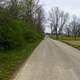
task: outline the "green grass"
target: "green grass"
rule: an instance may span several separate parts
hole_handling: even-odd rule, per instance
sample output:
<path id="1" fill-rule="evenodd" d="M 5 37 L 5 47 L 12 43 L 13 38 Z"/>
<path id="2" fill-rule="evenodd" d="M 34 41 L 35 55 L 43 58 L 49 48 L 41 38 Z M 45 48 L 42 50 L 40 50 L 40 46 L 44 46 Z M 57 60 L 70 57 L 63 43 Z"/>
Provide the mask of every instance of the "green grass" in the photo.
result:
<path id="1" fill-rule="evenodd" d="M 12 76 L 13 74 L 20 65 L 30 56 L 35 47 L 39 44 L 40 40 L 36 41 L 34 42 L 36 43 L 26 44 L 27 46 L 19 48 L 14 50 L 8 51 L 1 51 L 0 54 L 0 80 L 9 80 Z"/>
<path id="2" fill-rule="evenodd" d="M 60 40 L 63 42 L 71 46 L 80 50 L 80 41 L 77 41 L 77 42 L 73 40 L 72 41 L 66 40 Z"/>
<path id="3" fill-rule="evenodd" d="M 80 37 L 76 37 L 76 41 L 74 37 L 69 37 L 63 36 L 59 36 L 59 38 L 57 39 L 56 38 L 55 36 L 51 36 L 52 40 L 53 39 L 58 40 L 67 44 L 80 50 Z"/>
<path id="4" fill-rule="evenodd" d="M 61 36 L 60 35 L 57 39 L 58 40 L 74 40 L 75 42 L 75 38 L 73 37 Z M 51 38 L 56 39 L 56 38 L 56 36 L 51 36 Z M 76 37 L 76 40 L 80 40 L 80 37 Z"/>
<path id="5" fill-rule="evenodd" d="M 44 36 L 43 36 L 42 32 L 39 32 L 37 28 L 38 25 L 33 23 L 33 17 L 32 19 L 28 18 L 27 17 L 27 21 L 25 17 L 25 19 L 22 19 L 17 16 L 14 17 L 14 16 L 8 13 L 7 9 L 4 9 L 0 8 L 0 80 L 9 80 L 11 78 L 13 74 L 16 70 L 17 69 L 18 69 L 21 64 L 22 66 L 22 64 L 30 55 L 34 49 L 38 44 Z"/>
<path id="6" fill-rule="evenodd" d="M 73 37 L 63 37 L 65 36 L 59 38 L 62 40 L 75 40 L 75 38 Z M 76 37 L 76 40 L 80 40 L 80 37 Z"/>

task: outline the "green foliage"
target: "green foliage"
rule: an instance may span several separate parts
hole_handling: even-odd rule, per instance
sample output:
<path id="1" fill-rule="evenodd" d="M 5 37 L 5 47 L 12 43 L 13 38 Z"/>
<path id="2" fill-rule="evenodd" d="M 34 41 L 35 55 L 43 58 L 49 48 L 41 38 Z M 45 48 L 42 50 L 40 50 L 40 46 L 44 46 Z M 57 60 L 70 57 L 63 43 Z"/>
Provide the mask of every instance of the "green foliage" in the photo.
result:
<path id="1" fill-rule="evenodd" d="M 34 32 L 35 31 L 27 30 L 24 35 L 25 38 L 28 43 L 32 43 L 36 41 L 38 41 L 36 40 L 41 38 L 41 36 L 39 34 Z"/>
<path id="2" fill-rule="evenodd" d="M 17 49 L 12 50 L 8 51 L 4 51 L 0 52 L 0 80 L 10 80 L 8 79 L 12 78 L 12 76 L 17 69 L 23 64 L 21 63 L 25 63 L 24 62 L 31 54 L 34 49 L 39 43 L 41 40 L 37 39 L 39 40 L 35 41 L 35 43 L 33 43 L 29 44 L 29 43 L 24 46 Z"/>
<path id="3" fill-rule="evenodd" d="M 23 46 L 22 45 L 26 43 L 24 42 L 28 42 L 31 43 L 36 41 L 41 35 L 37 32 L 36 31 L 35 27 L 34 26 L 36 25 L 32 24 L 33 23 L 29 24 L 31 23 L 26 23 L 26 22 L 19 19 L 14 18 L 8 15 L 7 12 L 3 11 L 1 12 L 0 13 L 1 13 L 0 16 L 0 48 L 3 49 L 13 49 L 19 46 Z M 33 25 L 33 27 L 31 26 Z"/>
<path id="4" fill-rule="evenodd" d="M 24 18 L 23 17 L 19 15 L 17 16 L 14 11 L 18 11 L 16 10 L 16 6 L 13 5 L 11 8 L 9 5 L 10 9 L 10 13 L 9 10 L 1 8 L 0 9 L 0 80 L 9 80 L 12 76 L 14 72 L 21 64 L 22 66 L 22 64 L 26 59 L 26 57 L 27 59 L 29 55 L 30 57 L 30 55 L 35 47 L 36 47 L 43 37 L 42 33 L 38 32 L 36 27 L 37 25 L 33 23 L 33 19 L 31 16 L 31 20 L 29 15 L 29 18 L 25 15 L 25 18 L 27 17 L 27 19 L 22 19 Z M 14 12 L 13 14 L 11 13 Z M 11 0 L 13 1 L 15 0 Z"/>
<path id="5" fill-rule="evenodd" d="M 20 66 L 31 53 L 33 50 L 38 44 L 41 40 L 43 38 L 41 33 L 37 32 L 35 25 L 36 27 L 36 25 L 31 22 L 26 22 L 23 20 L 16 18 L 13 17 L 8 14 L 7 11 L 0 9 L 0 80 L 8 80 L 12 77 L 13 73 L 16 69 L 16 68 Z"/>
<path id="6" fill-rule="evenodd" d="M 1 19 L 0 17 L 0 22 L 3 22 L 1 23 L 0 24 L 0 47 L 6 49 L 11 49 L 16 47 L 22 45 L 23 38 L 24 26 L 19 20 L 13 19 L 7 16 L 6 16 L 4 20 L 4 15 Z"/>

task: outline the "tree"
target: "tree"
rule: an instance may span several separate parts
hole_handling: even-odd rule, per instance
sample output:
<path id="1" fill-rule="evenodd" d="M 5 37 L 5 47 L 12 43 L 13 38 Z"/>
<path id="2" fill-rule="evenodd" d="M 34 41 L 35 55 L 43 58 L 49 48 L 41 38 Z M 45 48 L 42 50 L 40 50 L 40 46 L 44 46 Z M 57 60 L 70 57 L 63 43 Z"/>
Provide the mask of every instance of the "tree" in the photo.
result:
<path id="1" fill-rule="evenodd" d="M 66 25 L 67 21 L 68 19 L 69 21 L 69 14 L 68 13 L 64 13 L 64 11 L 61 11 L 60 16 L 60 24 L 59 31 L 59 35 L 63 34 L 62 33 L 63 27 Z"/>
<path id="2" fill-rule="evenodd" d="M 14 17 L 18 17 L 19 12 L 18 5 L 18 0 L 10 0 L 9 3 L 9 4 L 7 8 L 10 15 Z"/>
<path id="3" fill-rule="evenodd" d="M 58 38 L 58 35 L 62 34 L 63 27 L 66 25 L 69 15 L 68 13 L 64 13 L 64 11 L 62 11 L 57 7 L 53 9 L 52 8 L 50 14 L 49 12 L 49 17 L 51 29 L 51 32 L 56 35 L 56 38 Z M 53 27 L 53 28 L 52 29 L 52 27 Z"/>
<path id="4" fill-rule="evenodd" d="M 79 23 L 77 31 L 77 36 L 80 37 L 80 23 Z"/>
<path id="5" fill-rule="evenodd" d="M 52 26 L 53 24 L 53 28 L 52 33 L 56 34 L 56 37 L 58 37 L 58 28 L 60 16 L 60 13 L 59 8 L 55 7 L 57 8 L 51 9 L 51 12 L 48 14 L 50 14 L 49 21 L 50 19 Z"/>
<path id="6" fill-rule="evenodd" d="M 53 34 L 53 25 L 54 24 L 50 23 L 51 35 Z"/>
<path id="7" fill-rule="evenodd" d="M 71 26 L 69 23 L 67 26 L 66 24 L 64 31 L 65 31 L 65 35 L 69 36 L 67 37 L 72 36 L 72 32 L 71 29 L 72 31 Z"/>
<path id="8" fill-rule="evenodd" d="M 41 5 L 36 12 L 36 17 L 35 15 L 36 23 L 38 26 L 38 31 L 43 32 L 44 32 L 44 27 L 43 26 L 45 19 L 44 13 L 44 9 L 42 7 Z"/>
<path id="9" fill-rule="evenodd" d="M 24 18 L 27 21 L 29 20 L 33 22 L 34 19 L 34 15 L 38 7 L 37 6 L 39 2 L 39 0 L 22 0 L 22 5 L 21 6 L 23 6 L 23 9 L 24 9 Z M 23 5 L 24 5 L 24 6 Z"/>
<path id="10" fill-rule="evenodd" d="M 77 34 L 78 22 L 78 18 L 75 16 L 74 15 L 71 22 L 72 30 L 72 35 L 75 39 L 76 41 Z"/>

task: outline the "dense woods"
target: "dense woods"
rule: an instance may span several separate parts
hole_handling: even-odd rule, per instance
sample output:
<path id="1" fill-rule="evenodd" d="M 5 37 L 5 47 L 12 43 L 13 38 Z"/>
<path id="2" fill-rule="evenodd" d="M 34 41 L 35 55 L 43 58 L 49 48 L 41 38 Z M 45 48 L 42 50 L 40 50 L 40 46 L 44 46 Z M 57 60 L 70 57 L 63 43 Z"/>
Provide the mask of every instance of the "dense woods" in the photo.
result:
<path id="1" fill-rule="evenodd" d="M 0 11 L 0 49 L 12 49 L 17 47 L 20 46 L 24 45 L 26 42 L 30 43 L 37 40 L 37 38 L 41 38 L 42 37 L 43 27 L 43 22 L 42 22 L 44 17 L 44 13 L 41 11 L 43 10 L 41 6 L 42 5 L 37 4 L 40 2 L 37 0 L 19 0 L 21 1 L 17 0 L 11 0 L 4 3 L 6 4 L 2 5 L 1 4 Z"/>
<path id="2" fill-rule="evenodd" d="M 44 14 L 43 10 L 44 11 L 41 5 L 39 5 L 39 1 L 37 0 L 7 0 L 9 1 L 5 0 L 4 0 L 4 4 L 0 4 L 0 80 L 10 80 L 10 78 L 12 78 L 14 73 L 19 66 L 23 64 L 26 59 L 30 56 L 32 52 L 35 48 L 40 42 L 43 39 L 44 35 L 44 31 L 43 24 L 45 17 L 44 18 Z"/>

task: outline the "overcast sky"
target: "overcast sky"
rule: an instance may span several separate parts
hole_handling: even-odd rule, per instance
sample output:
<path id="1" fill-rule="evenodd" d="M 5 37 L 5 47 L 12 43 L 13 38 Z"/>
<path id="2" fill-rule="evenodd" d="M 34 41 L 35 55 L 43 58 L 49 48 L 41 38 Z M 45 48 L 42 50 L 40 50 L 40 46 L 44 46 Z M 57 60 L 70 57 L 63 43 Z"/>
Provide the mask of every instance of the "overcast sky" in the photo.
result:
<path id="1" fill-rule="evenodd" d="M 69 13 L 71 15 L 75 15 L 79 17 L 80 17 L 80 0 L 40 0 L 40 4 L 42 4 L 44 8 L 44 9 L 46 12 L 47 14 L 51 8 L 58 7 L 62 10 L 64 10 L 64 11 Z M 1 1 L 7 1 L 5 0 L 0 0 Z M 47 15 L 46 13 L 45 15 Z"/>
<path id="2" fill-rule="evenodd" d="M 65 11 L 66 12 L 67 12 L 71 15 L 75 15 L 79 17 L 80 17 L 80 0 L 40 0 L 40 2 L 43 6 L 45 11 L 48 12 L 49 12 L 50 9 L 55 7 L 59 7 L 60 9 Z M 50 29 L 46 30 L 49 31 L 49 30 Z"/>
<path id="3" fill-rule="evenodd" d="M 72 15 L 75 15 L 80 16 L 80 0 L 40 0 L 40 2 L 43 6 L 46 12 L 48 12 L 51 8 L 58 7 L 66 12 L 68 12 Z M 0 0 L 0 2 L 3 1 L 8 1 L 6 0 Z"/>
<path id="4" fill-rule="evenodd" d="M 58 7 L 66 12 L 68 12 L 72 15 L 75 15 L 80 16 L 80 0 L 40 0 L 40 2 L 43 6 L 46 12 L 47 11 L 48 12 L 52 7 L 55 8 L 53 7 Z"/>

